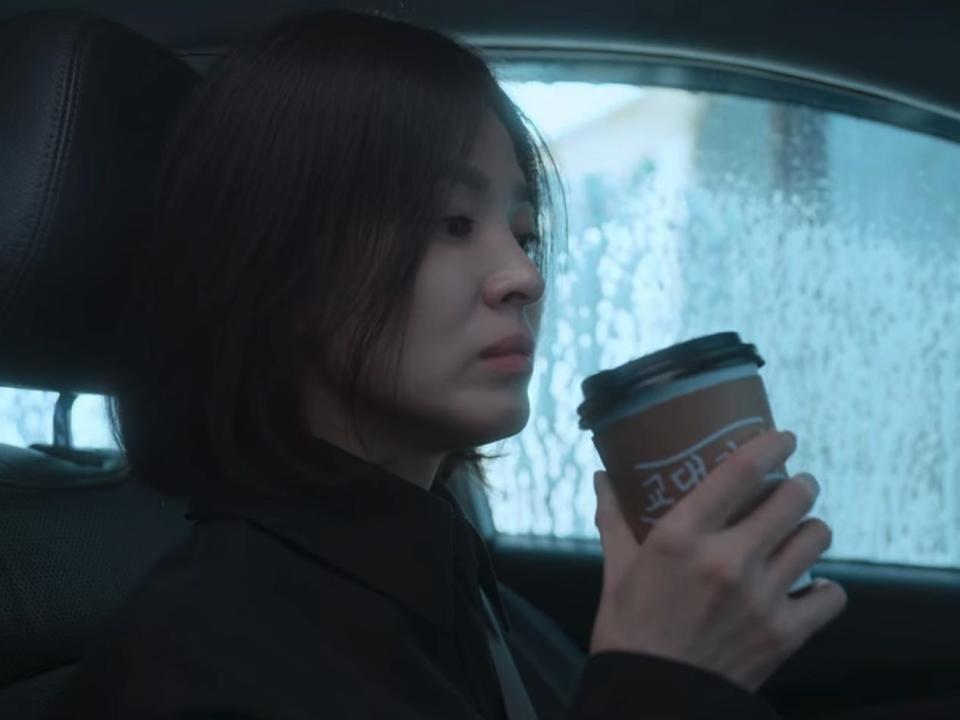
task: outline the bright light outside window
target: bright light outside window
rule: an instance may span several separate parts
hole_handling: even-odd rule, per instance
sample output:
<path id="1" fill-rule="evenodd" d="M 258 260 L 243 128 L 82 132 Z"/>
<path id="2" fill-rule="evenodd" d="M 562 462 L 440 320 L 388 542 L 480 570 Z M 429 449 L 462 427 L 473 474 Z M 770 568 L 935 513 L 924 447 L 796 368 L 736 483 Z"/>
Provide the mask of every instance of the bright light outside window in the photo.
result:
<path id="1" fill-rule="evenodd" d="M 788 468 L 814 472 L 823 488 L 813 512 L 833 526 L 835 543 L 825 557 L 937 566 L 960 566 L 960 212 L 955 190 L 960 171 L 960 145 L 875 122 L 762 100 L 667 89 L 581 83 L 503 83 L 508 92 L 545 136 L 565 182 L 569 211 L 569 252 L 549 287 L 534 374 L 530 382 L 531 418 L 521 435 L 485 449 L 507 453 L 490 465 L 491 510 L 501 533 L 595 539 L 592 473 L 602 467 L 588 432 L 580 431 L 576 413 L 584 377 L 685 339 L 730 329 L 756 345 L 767 362 L 762 371 L 778 426 L 797 432 L 800 446 Z"/>
<path id="2" fill-rule="evenodd" d="M 51 444 L 53 440 L 53 416 L 58 393 L 0 387 L 0 443 L 22 447 L 26 447 L 32 444 Z M 104 396 L 83 394 L 77 397 L 72 408 L 71 425 L 73 444 L 79 448 L 117 448 L 116 442 L 111 434 Z"/>

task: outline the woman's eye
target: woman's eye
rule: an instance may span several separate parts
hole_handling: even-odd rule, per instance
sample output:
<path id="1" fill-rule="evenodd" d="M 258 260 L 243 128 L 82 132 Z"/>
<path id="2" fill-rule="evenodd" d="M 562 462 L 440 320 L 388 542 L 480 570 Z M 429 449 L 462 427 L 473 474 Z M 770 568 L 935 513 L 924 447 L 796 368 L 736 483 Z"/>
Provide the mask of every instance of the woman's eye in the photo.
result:
<path id="1" fill-rule="evenodd" d="M 469 217 L 465 216 L 449 216 L 441 219 L 443 230 L 447 235 L 460 239 L 467 238 L 472 232 L 476 225 L 476 221 Z M 532 231 L 525 233 L 517 234 L 515 237 L 520 247 L 525 250 L 528 250 L 539 242 L 539 237 L 538 233 Z"/>
<path id="2" fill-rule="evenodd" d="M 475 221 L 468 217 L 464 216 L 452 216 L 441 219 L 446 233 L 457 238 L 463 238 L 469 235 L 474 226 Z"/>

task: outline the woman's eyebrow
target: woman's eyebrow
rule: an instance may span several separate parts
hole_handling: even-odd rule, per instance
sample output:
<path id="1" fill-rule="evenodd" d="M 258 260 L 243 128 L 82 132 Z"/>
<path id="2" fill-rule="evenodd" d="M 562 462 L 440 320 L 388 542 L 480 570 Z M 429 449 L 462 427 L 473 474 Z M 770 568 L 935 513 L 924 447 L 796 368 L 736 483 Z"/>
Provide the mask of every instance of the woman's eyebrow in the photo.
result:
<path id="1" fill-rule="evenodd" d="M 491 182 L 488 176 L 476 167 L 470 166 L 465 166 L 458 168 L 449 168 L 443 176 L 444 181 L 454 184 L 459 184 L 481 195 L 487 195 L 490 191 Z M 514 202 L 521 203 L 532 203 L 532 196 L 528 183 L 520 182 L 514 186 L 513 195 Z"/>

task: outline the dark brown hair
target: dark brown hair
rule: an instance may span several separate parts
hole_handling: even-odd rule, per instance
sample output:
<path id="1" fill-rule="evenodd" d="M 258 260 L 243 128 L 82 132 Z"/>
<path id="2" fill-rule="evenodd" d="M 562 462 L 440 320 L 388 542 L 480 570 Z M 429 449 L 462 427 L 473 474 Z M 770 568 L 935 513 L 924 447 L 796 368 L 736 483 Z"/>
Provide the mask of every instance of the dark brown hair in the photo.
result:
<path id="1" fill-rule="evenodd" d="M 465 163 L 484 110 L 490 108 L 507 129 L 533 196 L 537 240 L 527 250 L 544 275 L 548 274 L 555 221 L 550 198 L 559 188 L 553 163 L 532 126 L 504 93 L 481 55 L 439 32 L 380 16 L 341 11 L 294 14 L 236 45 L 204 78 L 180 115 L 169 142 L 158 185 L 155 231 L 146 239 L 136 297 L 130 308 L 127 369 L 110 404 L 114 430 L 134 471 L 159 490 L 191 497 L 204 492 L 209 483 L 245 484 L 276 492 L 265 471 L 295 468 L 295 434 L 303 432 L 294 383 L 307 351 L 295 327 L 300 319 L 315 330 L 311 361 L 336 377 L 323 354 L 322 338 L 346 338 L 346 374 L 338 383 L 350 408 L 370 382 L 369 359 L 381 352 L 396 356 L 406 323 L 416 274 L 438 214 L 437 189 L 451 162 Z M 462 465 L 486 489 L 481 452 L 473 447 L 448 453 L 435 480 L 445 482 Z"/>

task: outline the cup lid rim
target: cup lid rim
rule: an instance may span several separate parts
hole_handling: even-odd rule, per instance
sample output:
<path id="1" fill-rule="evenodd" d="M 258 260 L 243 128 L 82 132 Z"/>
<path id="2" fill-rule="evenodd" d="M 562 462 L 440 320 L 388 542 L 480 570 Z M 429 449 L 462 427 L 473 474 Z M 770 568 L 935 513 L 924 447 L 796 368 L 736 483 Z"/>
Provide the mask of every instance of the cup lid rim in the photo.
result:
<path id="1" fill-rule="evenodd" d="M 606 412 L 611 403 L 619 403 L 634 397 L 638 392 L 676 380 L 708 371 L 745 363 L 755 363 L 759 369 L 765 364 L 755 345 L 743 342 L 737 332 L 728 331 L 700 337 L 673 345 L 627 362 L 617 367 L 596 373 L 586 378 L 581 385 L 584 400 L 577 409 L 581 429 L 589 429 L 594 423 L 601 411 Z"/>

